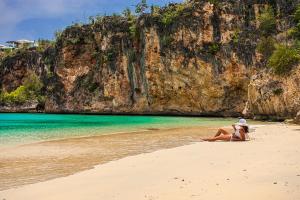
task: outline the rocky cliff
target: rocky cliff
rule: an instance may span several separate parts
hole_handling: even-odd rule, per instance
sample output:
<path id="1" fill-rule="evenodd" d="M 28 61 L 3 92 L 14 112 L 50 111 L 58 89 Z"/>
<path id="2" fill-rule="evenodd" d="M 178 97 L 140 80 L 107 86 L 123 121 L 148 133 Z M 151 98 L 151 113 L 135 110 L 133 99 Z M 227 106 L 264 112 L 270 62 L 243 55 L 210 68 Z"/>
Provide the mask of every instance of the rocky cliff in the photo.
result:
<path id="1" fill-rule="evenodd" d="M 54 47 L 50 47 L 44 53 L 31 50 L 3 58 L 0 67 L 0 88 L 4 91 L 11 92 L 21 85 L 24 78 L 29 71 L 34 72 L 42 81 L 44 86 L 42 92 L 46 97 L 41 109 L 46 112 L 149 114 L 174 114 L 216 116 L 240 116 L 272 118 L 282 119 L 295 117 L 300 108 L 300 66 L 294 66 L 291 73 L 283 76 L 274 74 L 272 70 L 266 66 L 266 58 L 256 50 L 261 36 L 259 28 L 259 17 L 262 11 L 268 6 L 274 10 L 276 17 L 276 31 L 273 36 L 279 41 L 283 33 L 293 26 L 293 20 L 289 18 L 294 12 L 299 1 L 262 0 L 252 1 L 243 0 L 205 1 L 192 1 L 182 4 L 171 4 L 163 8 L 152 10 L 151 14 L 142 14 L 133 21 L 127 16 L 114 16 L 102 17 L 85 25 L 74 25 L 67 28 L 59 36 Z M 14 105 L 2 103 L 2 110 L 23 110 Z"/>

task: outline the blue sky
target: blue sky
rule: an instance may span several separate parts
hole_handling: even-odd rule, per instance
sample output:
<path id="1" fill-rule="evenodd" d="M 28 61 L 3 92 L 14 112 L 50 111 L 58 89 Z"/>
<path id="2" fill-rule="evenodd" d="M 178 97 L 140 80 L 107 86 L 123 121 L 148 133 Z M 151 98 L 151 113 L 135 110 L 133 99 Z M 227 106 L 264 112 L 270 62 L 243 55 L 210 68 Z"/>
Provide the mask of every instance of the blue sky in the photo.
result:
<path id="1" fill-rule="evenodd" d="M 140 0 L 0 0 L 0 44 L 2 44 L 9 40 L 26 39 L 35 40 L 40 38 L 47 39 L 53 39 L 55 30 L 61 30 L 65 27 L 75 22 L 87 22 L 89 16 L 94 16 L 100 14 L 110 14 L 115 12 L 119 13 L 127 7 L 134 9 L 134 7 Z M 148 0 L 148 5 L 164 5 L 170 2 L 181 2 L 184 0 Z"/>

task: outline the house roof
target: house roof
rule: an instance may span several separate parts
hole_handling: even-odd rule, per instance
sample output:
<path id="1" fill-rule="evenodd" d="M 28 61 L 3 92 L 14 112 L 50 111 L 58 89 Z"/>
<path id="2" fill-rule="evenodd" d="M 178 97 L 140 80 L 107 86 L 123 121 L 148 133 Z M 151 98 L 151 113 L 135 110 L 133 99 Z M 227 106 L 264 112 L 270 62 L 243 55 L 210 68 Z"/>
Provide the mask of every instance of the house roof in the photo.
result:
<path id="1" fill-rule="evenodd" d="M 6 46 L 2 45 L 0 45 L 0 49 L 13 49 L 13 47 Z"/>
<path id="2" fill-rule="evenodd" d="M 34 43 L 34 41 L 26 40 L 27 39 L 23 39 L 19 40 L 13 41 L 8 41 L 5 43 L 12 44 L 27 44 Z"/>
<path id="3" fill-rule="evenodd" d="M 13 47 L 6 46 L 2 45 L 0 45 L 0 49 L 13 49 Z"/>

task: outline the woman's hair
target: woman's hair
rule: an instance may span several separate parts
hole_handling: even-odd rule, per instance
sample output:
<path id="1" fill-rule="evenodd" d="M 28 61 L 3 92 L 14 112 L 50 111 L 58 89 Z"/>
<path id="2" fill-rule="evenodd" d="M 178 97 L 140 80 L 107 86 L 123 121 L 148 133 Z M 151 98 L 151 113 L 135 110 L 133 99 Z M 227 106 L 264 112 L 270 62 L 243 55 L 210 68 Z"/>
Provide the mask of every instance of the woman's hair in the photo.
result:
<path id="1" fill-rule="evenodd" d="M 249 127 L 247 126 L 242 126 L 245 132 L 245 133 L 249 133 Z"/>

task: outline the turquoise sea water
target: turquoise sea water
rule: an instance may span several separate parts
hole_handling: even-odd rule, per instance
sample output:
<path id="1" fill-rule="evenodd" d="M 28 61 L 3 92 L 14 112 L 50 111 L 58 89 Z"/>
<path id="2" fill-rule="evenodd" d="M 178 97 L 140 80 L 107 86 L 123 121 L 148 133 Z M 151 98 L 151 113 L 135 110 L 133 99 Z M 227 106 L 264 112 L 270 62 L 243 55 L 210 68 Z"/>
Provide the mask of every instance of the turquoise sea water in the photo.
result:
<path id="1" fill-rule="evenodd" d="M 40 141 L 59 139 L 73 137 L 92 136 L 104 134 L 135 131 L 156 128 L 165 128 L 188 127 L 201 126 L 210 127 L 228 125 L 234 122 L 237 119 L 225 118 L 214 118 L 192 117 L 173 117 L 151 116 L 119 116 L 97 115 L 78 115 L 56 114 L 0 114 L 0 145 L 21 144 Z"/>

